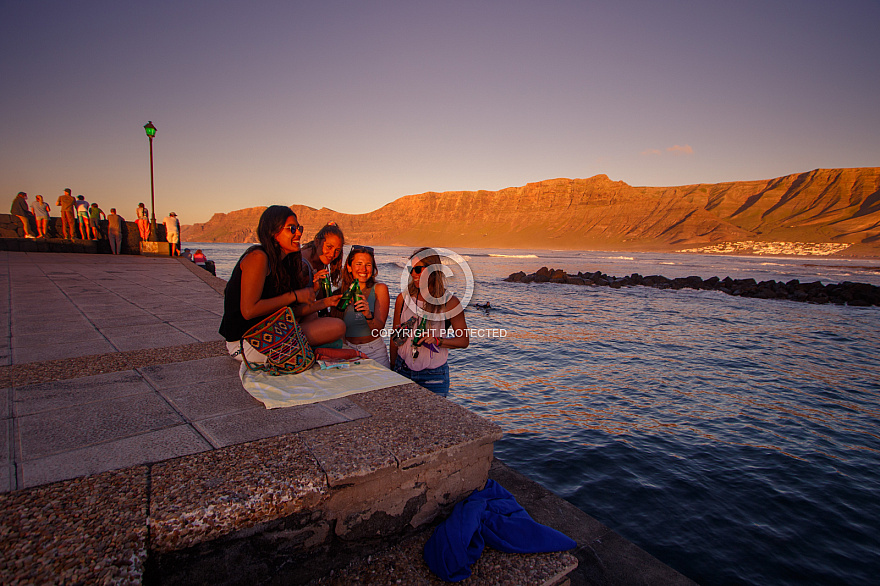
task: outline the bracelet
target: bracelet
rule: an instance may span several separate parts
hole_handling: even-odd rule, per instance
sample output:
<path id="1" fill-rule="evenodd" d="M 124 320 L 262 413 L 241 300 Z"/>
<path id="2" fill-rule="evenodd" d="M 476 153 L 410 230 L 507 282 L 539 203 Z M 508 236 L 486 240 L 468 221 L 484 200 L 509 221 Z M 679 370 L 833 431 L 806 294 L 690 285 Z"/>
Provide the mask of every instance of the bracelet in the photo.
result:
<path id="1" fill-rule="evenodd" d="M 299 303 L 298 297 L 298 293 L 295 289 L 294 291 L 294 295 L 295 299 L 294 303 Z"/>

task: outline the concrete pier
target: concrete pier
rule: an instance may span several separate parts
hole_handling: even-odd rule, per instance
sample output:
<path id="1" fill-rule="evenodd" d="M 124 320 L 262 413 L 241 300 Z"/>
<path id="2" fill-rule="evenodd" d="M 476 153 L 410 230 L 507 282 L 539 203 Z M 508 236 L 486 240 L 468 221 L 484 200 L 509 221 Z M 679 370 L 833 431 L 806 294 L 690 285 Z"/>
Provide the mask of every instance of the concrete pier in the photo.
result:
<path id="1" fill-rule="evenodd" d="M 467 584 L 543 584 L 580 583 L 585 569 L 604 583 L 646 583 L 617 579 L 622 576 L 662 575 L 665 584 L 688 581 L 631 544 L 601 550 L 595 540 L 611 541 L 611 531 L 493 459 L 491 448 L 502 432 L 496 425 L 412 383 L 309 405 L 269 410 L 245 392 L 218 333 L 224 282 L 189 262 L 169 258 L 0 251 L 0 583 L 244 584 L 257 583 L 438 583 L 421 560 L 420 547 L 432 527 L 459 501 L 493 475 L 539 520 L 568 533 L 580 543 L 577 551 L 525 556 L 486 552 Z M 624 557 L 631 572 L 606 570 Z"/>

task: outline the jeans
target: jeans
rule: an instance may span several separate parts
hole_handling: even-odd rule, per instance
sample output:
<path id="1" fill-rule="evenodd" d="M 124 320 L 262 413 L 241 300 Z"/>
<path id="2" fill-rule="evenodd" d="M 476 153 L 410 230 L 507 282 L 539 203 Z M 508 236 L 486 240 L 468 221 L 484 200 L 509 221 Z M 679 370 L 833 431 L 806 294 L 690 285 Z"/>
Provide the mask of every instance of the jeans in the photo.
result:
<path id="1" fill-rule="evenodd" d="M 413 371 L 409 368 L 401 357 L 397 356 L 394 371 L 438 395 L 446 397 L 448 394 L 450 381 L 448 363 L 445 363 L 441 366 L 431 369 L 427 369 L 419 371 Z"/>

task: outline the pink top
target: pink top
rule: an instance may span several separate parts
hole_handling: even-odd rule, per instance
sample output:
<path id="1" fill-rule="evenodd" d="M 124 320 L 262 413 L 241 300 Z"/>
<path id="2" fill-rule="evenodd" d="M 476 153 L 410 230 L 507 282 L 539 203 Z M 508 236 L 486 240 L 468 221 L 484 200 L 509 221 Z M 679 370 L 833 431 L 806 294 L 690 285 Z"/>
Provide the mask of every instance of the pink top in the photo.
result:
<path id="1" fill-rule="evenodd" d="M 413 358 L 412 343 L 413 336 L 409 335 L 407 339 L 398 349 L 398 354 L 412 371 L 419 371 L 436 368 L 446 363 L 448 356 L 448 349 L 440 347 L 436 353 L 425 346 L 418 346 L 418 357 Z M 445 320 L 435 321 L 429 320 L 426 327 L 427 333 L 423 333 L 421 337 L 434 337 L 441 338 L 445 337 L 442 331 L 445 327 Z M 405 301 L 401 313 L 401 325 L 415 315 Z M 421 321 L 421 316 L 416 316 L 415 325 L 410 329 L 416 329 Z M 424 301 L 418 302 L 419 307 L 424 307 Z"/>

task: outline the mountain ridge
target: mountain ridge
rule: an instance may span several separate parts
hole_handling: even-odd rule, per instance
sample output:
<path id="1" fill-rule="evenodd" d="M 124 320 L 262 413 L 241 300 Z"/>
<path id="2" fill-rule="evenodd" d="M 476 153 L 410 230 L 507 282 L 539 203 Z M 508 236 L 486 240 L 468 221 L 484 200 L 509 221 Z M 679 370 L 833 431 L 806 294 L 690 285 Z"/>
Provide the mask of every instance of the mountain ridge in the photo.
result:
<path id="1" fill-rule="evenodd" d="M 290 205 L 306 229 L 304 239 L 310 238 L 326 221 L 337 221 L 349 243 L 420 246 L 425 245 L 453 247 L 666 250 L 744 240 L 848 243 L 869 253 L 880 252 L 880 167 L 819 169 L 770 179 L 663 187 L 631 186 L 601 174 L 582 179 L 556 178 L 498 190 L 427 192 L 404 196 L 365 214 L 347 214 L 324 207 L 318 209 L 302 205 Z M 214 214 L 208 222 L 181 227 L 183 240 L 196 242 L 255 242 L 257 221 L 265 206 Z"/>

